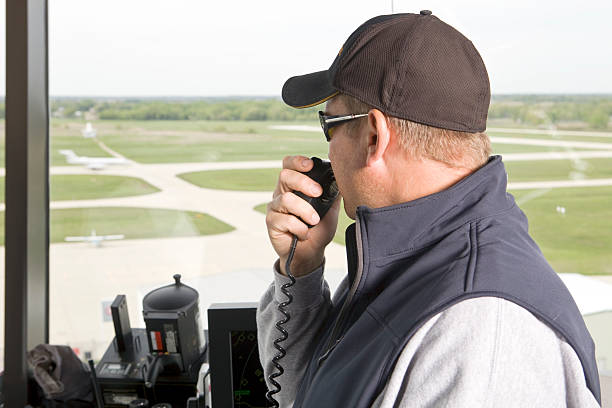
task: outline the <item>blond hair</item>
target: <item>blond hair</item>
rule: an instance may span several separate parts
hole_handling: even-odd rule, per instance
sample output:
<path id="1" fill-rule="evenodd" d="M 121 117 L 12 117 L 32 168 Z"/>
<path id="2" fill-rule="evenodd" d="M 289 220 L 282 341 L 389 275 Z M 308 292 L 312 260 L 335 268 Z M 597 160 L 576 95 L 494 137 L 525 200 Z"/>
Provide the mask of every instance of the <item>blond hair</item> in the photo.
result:
<path id="1" fill-rule="evenodd" d="M 477 169 L 486 163 L 491 153 L 491 146 L 489 136 L 484 132 L 470 133 L 439 128 L 391 116 L 385 114 L 389 124 L 400 136 L 400 144 L 415 160 L 428 159 L 440 162 L 450 167 L 458 167 L 473 170 Z M 365 113 L 373 108 L 353 97 L 345 94 L 340 94 L 338 97 L 350 111 L 347 113 Z M 364 121 L 354 121 L 351 125 L 356 126 Z"/>

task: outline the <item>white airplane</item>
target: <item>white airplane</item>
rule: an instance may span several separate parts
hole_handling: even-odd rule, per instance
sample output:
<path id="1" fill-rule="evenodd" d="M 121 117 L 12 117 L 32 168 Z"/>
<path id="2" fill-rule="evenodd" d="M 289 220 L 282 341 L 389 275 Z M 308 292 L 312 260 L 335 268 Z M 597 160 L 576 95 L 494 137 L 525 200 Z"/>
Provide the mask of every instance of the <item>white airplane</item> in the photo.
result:
<path id="1" fill-rule="evenodd" d="M 97 134 L 97 132 L 93 127 L 91 123 L 92 122 L 87 122 L 85 127 L 86 128 L 82 130 L 83 137 L 86 138 L 95 138 Z"/>
<path id="2" fill-rule="evenodd" d="M 94 170 L 99 170 L 104 168 L 108 165 L 127 164 L 130 162 L 127 159 L 119 157 L 95 157 L 79 156 L 71 150 L 59 150 L 59 153 L 65 156 L 68 163 L 71 164 L 78 164 L 83 165 L 88 168 Z"/>
<path id="3" fill-rule="evenodd" d="M 73 236 L 65 237 L 65 242 L 87 242 L 91 243 L 96 247 L 100 247 L 103 241 L 114 240 L 121 240 L 125 238 L 124 234 L 112 235 L 96 235 L 96 231 L 93 229 L 91 235 L 87 236 Z"/>

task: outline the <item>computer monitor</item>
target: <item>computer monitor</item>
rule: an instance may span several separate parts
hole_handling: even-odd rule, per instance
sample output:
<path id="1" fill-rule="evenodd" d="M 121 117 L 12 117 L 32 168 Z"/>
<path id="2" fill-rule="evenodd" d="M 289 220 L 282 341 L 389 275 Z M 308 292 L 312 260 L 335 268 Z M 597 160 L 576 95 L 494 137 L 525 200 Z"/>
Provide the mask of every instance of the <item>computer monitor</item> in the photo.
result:
<path id="1" fill-rule="evenodd" d="M 265 395 L 267 391 L 263 370 L 259 358 L 257 339 L 256 316 L 257 303 L 215 303 L 210 306 L 208 314 L 209 355 L 212 407 L 234 407 L 267 408 L 272 406 L 267 400 Z"/>

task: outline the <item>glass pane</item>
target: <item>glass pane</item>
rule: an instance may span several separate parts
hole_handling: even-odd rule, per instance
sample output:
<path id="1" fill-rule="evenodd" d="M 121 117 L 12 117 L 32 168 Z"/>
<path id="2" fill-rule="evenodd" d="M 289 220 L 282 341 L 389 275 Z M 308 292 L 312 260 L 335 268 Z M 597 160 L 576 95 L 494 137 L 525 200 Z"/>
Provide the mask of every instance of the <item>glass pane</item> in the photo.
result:
<path id="1" fill-rule="evenodd" d="M 321 2 L 291 10 L 279 1 L 263 10 L 255 2 L 240 2 L 240 17 L 227 5 L 191 3 L 132 2 L 53 2 L 50 8 L 51 174 L 50 342 L 70 345 L 81 358 L 99 360 L 115 336 L 109 307 L 117 294 L 126 294 L 131 327 L 144 327 L 142 300 L 151 290 L 173 283 L 174 273 L 199 292 L 201 325 L 207 327 L 205 310 L 213 302 L 257 301 L 269 284 L 275 255 L 265 231 L 264 212 L 276 183 L 283 155 L 328 156 L 316 113 L 318 108 L 295 110 L 285 107 L 278 96 L 287 77 L 328 67 L 348 35 L 367 18 L 389 12 L 388 5 L 374 4 L 351 8 L 349 2 Z M 468 35 L 478 47 L 489 70 L 493 93 L 487 126 L 494 153 L 503 155 L 509 178 L 509 191 L 529 218 L 531 234 L 576 299 L 597 346 L 597 357 L 601 373 L 612 373 L 612 233 L 612 123 L 612 97 L 603 53 L 592 52 L 591 38 L 610 38 L 612 32 L 600 33 L 608 24 L 598 13 L 588 13 L 598 21 L 571 33 L 563 27 L 574 25 L 575 13 L 554 8 L 555 20 L 545 27 L 556 35 L 529 30 L 522 18 L 539 26 L 542 14 L 518 12 L 515 18 L 497 6 L 479 6 L 477 14 L 450 3 L 439 15 Z M 333 291 L 346 274 L 344 230 L 352 221 L 342 212 L 337 233 L 326 253 L 326 277 Z M 564 61 L 568 54 L 591 61 L 592 70 L 574 74 Z M 319 17 L 322 9 L 329 16 L 343 16 L 334 25 Z M 417 11 L 396 0 L 395 11 Z M 525 68 L 528 59 L 539 69 Z M 517 26 L 526 30 L 517 37 Z"/>

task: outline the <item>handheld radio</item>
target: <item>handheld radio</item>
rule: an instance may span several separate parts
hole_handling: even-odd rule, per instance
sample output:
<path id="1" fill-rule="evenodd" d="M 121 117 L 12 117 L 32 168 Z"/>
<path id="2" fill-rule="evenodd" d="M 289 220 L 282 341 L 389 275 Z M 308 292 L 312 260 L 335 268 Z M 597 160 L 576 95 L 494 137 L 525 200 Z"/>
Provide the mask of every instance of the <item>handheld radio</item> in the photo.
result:
<path id="1" fill-rule="evenodd" d="M 311 159 L 314 163 L 313 168 L 304 174 L 308 176 L 319 183 L 323 190 L 322 194 L 318 197 L 310 197 L 299 191 L 294 191 L 294 193 L 309 203 L 315 209 L 321 220 L 331 207 L 339 193 L 336 181 L 329 161 L 324 161 L 316 157 L 312 157 Z M 305 222 L 310 228 L 313 226 Z"/>

